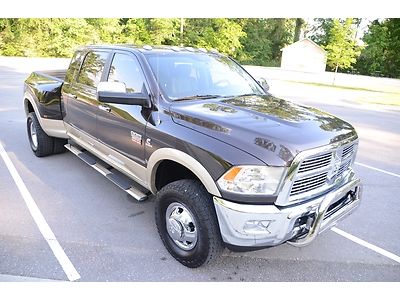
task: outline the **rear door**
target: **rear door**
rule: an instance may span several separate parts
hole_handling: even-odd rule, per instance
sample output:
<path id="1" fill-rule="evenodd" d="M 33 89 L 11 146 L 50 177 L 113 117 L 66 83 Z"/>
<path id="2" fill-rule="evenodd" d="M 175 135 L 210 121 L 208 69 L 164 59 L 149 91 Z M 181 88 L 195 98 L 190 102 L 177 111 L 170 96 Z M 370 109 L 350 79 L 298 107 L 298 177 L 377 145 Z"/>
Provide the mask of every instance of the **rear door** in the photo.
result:
<path id="1" fill-rule="evenodd" d="M 144 159 L 145 127 L 149 114 L 149 110 L 139 105 L 131 105 L 104 103 L 102 105 L 103 109 L 98 109 L 98 132 L 97 136 L 101 142 L 116 151 L 141 165 L 145 165 Z M 149 92 L 149 89 L 143 71 L 138 60 L 134 54 L 126 51 L 115 51 L 113 55 L 109 70 L 105 81 L 115 82 L 114 81 L 125 83 L 127 92 L 130 93 L 140 93 L 144 84 Z M 130 170 L 128 161 L 125 165 Z"/>
<path id="2" fill-rule="evenodd" d="M 78 74 L 76 78 L 76 82 L 70 87 L 68 95 L 62 95 L 68 97 L 67 106 L 66 110 L 67 110 L 65 121 L 75 129 L 78 129 L 78 133 L 82 132 L 96 138 L 97 133 L 97 129 L 96 127 L 98 107 L 99 104 L 97 100 L 96 87 L 102 78 L 105 65 L 110 54 L 110 52 L 93 50 L 87 53 L 84 59 Z"/>

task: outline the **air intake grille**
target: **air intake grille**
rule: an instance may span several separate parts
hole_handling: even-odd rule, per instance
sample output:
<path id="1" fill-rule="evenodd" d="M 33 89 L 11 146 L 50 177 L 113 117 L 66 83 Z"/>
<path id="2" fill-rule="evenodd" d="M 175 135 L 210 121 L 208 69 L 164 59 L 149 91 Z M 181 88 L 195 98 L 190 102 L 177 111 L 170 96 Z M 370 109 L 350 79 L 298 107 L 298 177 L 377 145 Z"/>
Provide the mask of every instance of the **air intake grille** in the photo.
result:
<path id="1" fill-rule="evenodd" d="M 326 181 L 327 176 L 327 172 L 323 173 L 304 178 L 295 181 L 292 187 L 291 193 L 290 194 L 291 196 L 300 194 L 320 187 L 324 185 Z"/>
<path id="2" fill-rule="evenodd" d="M 354 144 L 344 147 L 342 154 L 342 160 L 346 159 L 347 158 L 352 154 L 354 150 L 355 144 Z"/>
<path id="3" fill-rule="evenodd" d="M 318 156 L 306 159 L 302 162 L 299 168 L 298 173 L 306 172 L 317 169 L 325 167 L 329 165 L 331 161 L 332 156 L 331 152 Z"/>

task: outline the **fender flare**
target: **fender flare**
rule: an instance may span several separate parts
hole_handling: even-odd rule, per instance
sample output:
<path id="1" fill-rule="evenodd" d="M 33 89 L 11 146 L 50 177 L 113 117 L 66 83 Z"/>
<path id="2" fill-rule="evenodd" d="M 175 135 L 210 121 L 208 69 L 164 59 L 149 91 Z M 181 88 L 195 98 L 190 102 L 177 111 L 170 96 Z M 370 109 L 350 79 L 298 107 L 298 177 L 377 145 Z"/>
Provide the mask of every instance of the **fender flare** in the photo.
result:
<path id="1" fill-rule="evenodd" d="M 151 192 L 155 194 L 157 191 L 155 184 L 155 178 L 157 169 L 159 164 L 164 160 L 170 160 L 180 164 L 188 169 L 195 174 L 205 187 L 208 192 L 214 196 L 221 197 L 220 191 L 219 191 L 215 182 L 209 173 L 204 167 L 201 163 L 191 156 L 179 150 L 171 148 L 161 148 L 153 152 L 148 161 L 147 170 L 147 181 L 149 184 Z"/>
<path id="2" fill-rule="evenodd" d="M 23 98 L 24 110 L 27 117 L 28 113 L 28 109 L 27 102 L 29 102 L 32 106 L 36 115 L 40 125 L 47 135 L 58 138 L 63 138 L 67 140 L 68 136 L 65 129 L 63 120 L 54 120 L 50 119 L 42 118 L 38 109 L 37 104 L 34 98 L 29 92 L 25 92 Z"/>

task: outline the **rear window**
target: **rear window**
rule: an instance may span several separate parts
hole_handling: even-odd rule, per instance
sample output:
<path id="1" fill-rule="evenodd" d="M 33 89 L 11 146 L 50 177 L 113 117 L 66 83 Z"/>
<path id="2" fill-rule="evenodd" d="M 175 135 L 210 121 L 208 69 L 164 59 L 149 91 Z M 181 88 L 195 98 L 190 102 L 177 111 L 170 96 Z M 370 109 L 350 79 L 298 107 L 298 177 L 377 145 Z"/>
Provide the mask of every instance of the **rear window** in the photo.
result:
<path id="1" fill-rule="evenodd" d="M 89 52 L 85 58 L 77 80 L 77 82 L 94 88 L 98 85 L 99 81 L 100 82 L 104 67 L 106 61 L 108 56 L 108 52 L 103 52 L 97 51 L 99 52 Z"/>

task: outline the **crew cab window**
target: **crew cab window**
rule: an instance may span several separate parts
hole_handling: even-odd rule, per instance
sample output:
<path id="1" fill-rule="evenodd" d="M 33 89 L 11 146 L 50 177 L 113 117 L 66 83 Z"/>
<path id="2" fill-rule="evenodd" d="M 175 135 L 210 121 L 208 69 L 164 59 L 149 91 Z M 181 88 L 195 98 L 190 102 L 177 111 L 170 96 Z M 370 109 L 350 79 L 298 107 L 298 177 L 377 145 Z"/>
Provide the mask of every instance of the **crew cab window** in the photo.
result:
<path id="1" fill-rule="evenodd" d="M 71 60 L 70 65 L 67 71 L 65 78 L 65 82 L 70 83 L 72 83 L 73 82 L 82 61 L 83 57 L 84 56 L 82 51 L 76 51 L 72 59 Z"/>
<path id="2" fill-rule="evenodd" d="M 109 82 L 120 82 L 125 83 L 127 93 L 140 93 L 142 89 L 144 82 L 144 76 L 139 63 L 136 58 L 125 54 L 116 53 L 114 57 L 111 65 L 109 74 L 108 79 Z"/>
<path id="3" fill-rule="evenodd" d="M 97 86 L 101 79 L 102 74 L 106 60 L 107 60 L 108 54 L 107 52 L 89 52 L 85 58 L 78 77 L 77 82 L 94 88 Z"/>

